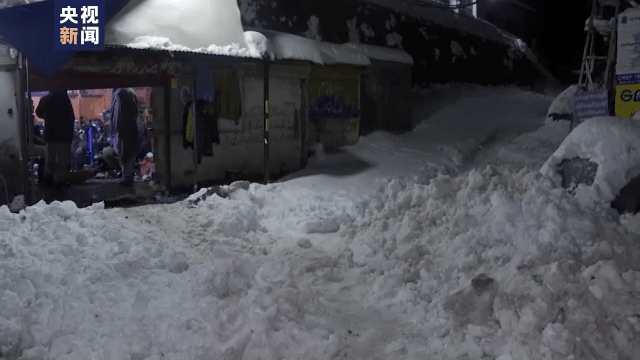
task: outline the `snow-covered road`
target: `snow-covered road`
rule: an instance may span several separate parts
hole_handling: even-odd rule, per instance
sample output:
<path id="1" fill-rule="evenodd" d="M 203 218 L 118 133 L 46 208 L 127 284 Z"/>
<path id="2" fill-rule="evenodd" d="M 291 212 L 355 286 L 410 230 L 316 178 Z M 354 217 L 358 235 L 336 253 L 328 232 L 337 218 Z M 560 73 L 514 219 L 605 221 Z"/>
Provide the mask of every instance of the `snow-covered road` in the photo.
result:
<path id="1" fill-rule="evenodd" d="M 34 206 L 17 215 L 0 208 L 0 359 L 240 359 L 244 360 L 291 359 L 497 359 L 640 359 L 640 243 L 640 218 L 627 215 L 620 220 L 610 211 L 586 209 L 537 171 L 567 136 L 568 123 L 545 123 L 546 111 L 553 98 L 510 88 L 485 88 L 455 85 L 416 93 L 421 102 L 415 117 L 424 119 L 414 132 L 400 137 L 377 132 L 335 155 L 321 154 L 313 166 L 276 184 L 229 187 L 229 197 L 194 195 L 190 201 L 168 205 L 106 210 L 99 205 L 81 210 L 68 203 Z"/>

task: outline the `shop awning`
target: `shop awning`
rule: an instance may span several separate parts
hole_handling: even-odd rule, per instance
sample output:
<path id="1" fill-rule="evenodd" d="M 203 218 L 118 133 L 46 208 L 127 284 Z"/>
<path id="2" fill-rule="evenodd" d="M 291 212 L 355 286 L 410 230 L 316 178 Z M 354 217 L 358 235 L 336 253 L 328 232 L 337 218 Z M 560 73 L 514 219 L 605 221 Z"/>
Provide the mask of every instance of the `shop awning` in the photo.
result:
<path id="1" fill-rule="evenodd" d="M 53 76 L 44 76 L 33 70 L 30 74 L 30 83 L 32 91 L 59 89 L 95 89 L 125 87 L 161 87 L 168 86 L 172 77 L 179 75 L 182 64 L 178 56 L 171 57 L 166 51 L 141 50 L 122 48 L 116 48 L 107 46 L 103 52 L 76 53 L 62 66 L 57 71 Z"/>

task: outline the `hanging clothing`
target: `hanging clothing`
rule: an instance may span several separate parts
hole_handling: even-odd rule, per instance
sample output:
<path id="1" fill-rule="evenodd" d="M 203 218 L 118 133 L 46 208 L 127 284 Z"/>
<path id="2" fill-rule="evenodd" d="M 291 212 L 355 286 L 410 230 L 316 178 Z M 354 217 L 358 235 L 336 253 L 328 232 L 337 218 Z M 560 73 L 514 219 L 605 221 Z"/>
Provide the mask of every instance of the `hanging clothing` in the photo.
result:
<path id="1" fill-rule="evenodd" d="M 186 149 L 190 148 L 194 150 L 194 139 L 197 143 L 197 159 L 199 165 L 203 157 L 209 157 L 213 156 L 213 144 L 220 144 L 220 139 L 218 127 L 218 117 L 214 106 L 210 103 L 204 100 L 196 100 L 195 113 L 193 111 L 192 101 L 189 101 L 185 106 L 183 114 L 183 147 Z"/>
<path id="2" fill-rule="evenodd" d="M 222 74 L 216 75 L 215 84 L 217 110 L 219 114 L 219 118 L 237 121 L 242 116 L 242 95 L 238 76 L 234 73 L 229 74 Z"/>
<path id="3" fill-rule="evenodd" d="M 192 148 L 193 150 L 193 145 L 195 137 L 195 118 L 192 110 L 192 106 L 193 102 L 192 101 L 188 101 L 184 108 L 183 115 L 183 145 L 184 149 Z"/>
<path id="4" fill-rule="evenodd" d="M 220 144 L 220 138 L 218 126 L 218 122 L 219 116 L 214 105 L 212 103 L 202 100 L 198 100 L 196 103 L 197 118 L 201 120 L 202 126 L 202 130 L 205 136 L 205 140 L 211 145 L 216 144 Z"/>
<path id="5" fill-rule="evenodd" d="M 137 121 L 138 125 L 138 129 L 140 137 L 140 147 L 137 159 L 143 160 L 147 153 L 150 153 L 153 149 L 152 150 L 151 138 L 149 130 L 143 119 L 140 116 Z"/>

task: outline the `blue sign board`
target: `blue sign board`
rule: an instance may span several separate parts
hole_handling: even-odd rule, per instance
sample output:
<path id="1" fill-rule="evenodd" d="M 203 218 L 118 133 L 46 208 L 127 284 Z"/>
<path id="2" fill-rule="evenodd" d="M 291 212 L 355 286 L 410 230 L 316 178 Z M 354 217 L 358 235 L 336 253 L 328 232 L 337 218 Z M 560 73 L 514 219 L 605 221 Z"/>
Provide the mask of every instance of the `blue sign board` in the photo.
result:
<path id="1" fill-rule="evenodd" d="M 608 90 L 604 89 L 605 90 L 589 91 L 577 91 L 574 98 L 574 125 L 578 125 L 587 119 L 595 117 L 610 116 L 609 107 L 609 97 Z"/>
<path id="2" fill-rule="evenodd" d="M 617 75 L 617 84 L 635 84 L 640 83 L 640 74 L 627 74 L 623 75 Z"/>
<path id="3" fill-rule="evenodd" d="M 312 101 L 311 105 L 310 116 L 313 118 L 353 118 L 359 116 L 358 106 L 357 103 L 349 104 L 344 96 L 318 96 Z"/>
<path id="4" fill-rule="evenodd" d="M 213 72 L 209 67 L 200 65 L 197 69 L 196 84 L 196 99 L 203 100 L 207 102 L 213 102 L 213 98 L 214 94 L 213 85 L 214 81 L 213 76 Z"/>
<path id="5" fill-rule="evenodd" d="M 57 51 L 81 51 L 104 50 L 105 8 L 105 0 L 54 0 L 54 28 L 53 32 L 54 40 L 54 49 Z"/>

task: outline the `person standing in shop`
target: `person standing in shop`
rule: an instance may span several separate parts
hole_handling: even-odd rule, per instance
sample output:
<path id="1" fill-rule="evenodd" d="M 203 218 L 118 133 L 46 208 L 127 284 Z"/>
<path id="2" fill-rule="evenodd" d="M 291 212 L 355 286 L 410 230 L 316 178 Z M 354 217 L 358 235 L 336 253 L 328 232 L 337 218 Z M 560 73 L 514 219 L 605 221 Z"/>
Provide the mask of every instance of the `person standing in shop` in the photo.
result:
<path id="1" fill-rule="evenodd" d="M 66 90 L 56 90 L 51 92 L 41 99 L 36 110 L 36 115 L 45 120 L 44 137 L 46 143 L 45 168 L 45 182 L 61 184 L 67 182 L 69 175 L 69 165 L 71 146 L 74 136 L 74 127 L 75 117 L 72 104 Z"/>
<path id="2" fill-rule="evenodd" d="M 122 169 L 123 177 L 121 185 L 127 187 L 132 187 L 134 183 L 134 174 L 133 174 L 135 162 L 140 149 L 140 136 L 138 127 L 139 105 L 138 97 L 135 91 L 131 88 L 118 88 L 113 90 L 111 112 L 111 131 L 113 131 L 113 147 L 118 157 Z"/>

